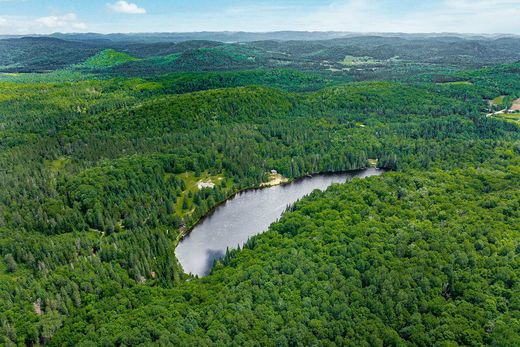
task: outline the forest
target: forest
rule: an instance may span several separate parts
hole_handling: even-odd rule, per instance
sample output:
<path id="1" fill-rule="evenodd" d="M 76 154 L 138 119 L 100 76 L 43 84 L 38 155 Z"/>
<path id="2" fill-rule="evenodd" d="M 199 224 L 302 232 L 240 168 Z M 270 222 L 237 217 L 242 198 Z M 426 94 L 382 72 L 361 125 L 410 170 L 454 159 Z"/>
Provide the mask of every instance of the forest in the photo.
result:
<path id="1" fill-rule="evenodd" d="M 413 37 L 315 37 L 311 40 L 249 39 L 237 44 L 211 41 L 212 37 L 171 38 L 109 37 L 105 40 L 64 36 L 0 39 L 0 187 L 0 346 L 46 346 L 222 345 L 251 346 L 520 346 L 520 132 L 518 119 L 495 113 L 520 98 L 520 45 L 517 38 Z M 388 171 L 381 176 L 355 180 L 309 195 L 293 205 L 266 232 L 250 239 L 242 249 L 230 249 L 205 278 L 186 274 L 174 255 L 181 236 L 216 206 L 240 191 L 265 184 L 272 169 L 291 180 L 315 173 L 352 171 L 369 167 L 374 162 Z M 195 182 L 212 178 L 218 183 L 212 188 L 197 188 Z"/>

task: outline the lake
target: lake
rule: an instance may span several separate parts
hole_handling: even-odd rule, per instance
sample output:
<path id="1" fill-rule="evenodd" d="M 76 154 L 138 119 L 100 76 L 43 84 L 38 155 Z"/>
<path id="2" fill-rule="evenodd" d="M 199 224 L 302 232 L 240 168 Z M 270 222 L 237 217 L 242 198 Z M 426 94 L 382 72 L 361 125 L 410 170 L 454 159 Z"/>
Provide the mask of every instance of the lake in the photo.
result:
<path id="1" fill-rule="evenodd" d="M 316 189 L 324 190 L 334 183 L 343 183 L 355 177 L 362 178 L 383 174 L 384 170 L 370 168 L 363 170 L 351 172 L 328 174 L 321 174 L 303 178 L 287 184 L 261 189 L 249 190 L 238 194 L 218 207 L 198 224 L 179 244 L 176 249 L 176 255 L 185 272 L 200 276 L 206 276 L 210 271 L 215 259 L 223 258 L 227 249 L 236 248 L 243 245 L 250 237 L 266 231 L 270 225 L 280 217 L 287 207 Z"/>

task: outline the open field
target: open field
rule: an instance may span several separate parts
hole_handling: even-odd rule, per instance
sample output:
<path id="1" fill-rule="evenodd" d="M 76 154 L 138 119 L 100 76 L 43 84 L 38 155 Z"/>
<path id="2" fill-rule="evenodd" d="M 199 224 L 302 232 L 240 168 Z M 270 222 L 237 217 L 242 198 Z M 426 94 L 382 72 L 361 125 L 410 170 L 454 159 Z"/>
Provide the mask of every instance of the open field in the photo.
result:
<path id="1" fill-rule="evenodd" d="M 261 187 L 269 187 L 279 185 L 288 182 L 289 180 L 281 175 L 282 174 L 270 174 L 268 182 L 264 183 L 261 184 Z"/>
<path id="2" fill-rule="evenodd" d="M 498 96 L 492 100 L 491 101 L 490 103 L 493 105 L 499 105 L 503 103 L 506 96 L 502 95 L 500 96 Z"/>
<path id="3" fill-rule="evenodd" d="M 516 99 L 513 103 L 510 109 L 509 110 L 513 112 L 519 112 L 520 110 L 520 98 L 518 99 Z"/>

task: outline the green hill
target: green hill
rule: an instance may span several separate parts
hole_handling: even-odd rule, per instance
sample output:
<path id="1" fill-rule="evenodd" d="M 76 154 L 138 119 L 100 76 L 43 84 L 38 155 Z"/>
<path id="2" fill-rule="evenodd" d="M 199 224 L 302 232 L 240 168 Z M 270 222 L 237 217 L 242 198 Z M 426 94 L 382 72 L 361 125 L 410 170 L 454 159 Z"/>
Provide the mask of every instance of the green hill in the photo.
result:
<path id="1" fill-rule="evenodd" d="M 266 61 L 266 53 L 254 48 L 232 44 L 213 47 L 191 48 L 175 53 L 163 56 L 156 56 L 143 59 L 139 61 L 131 60 L 112 65 L 98 66 L 109 70 L 112 73 L 122 74 L 144 75 L 152 73 L 162 73 L 176 71 L 201 71 L 224 70 L 250 69 L 265 65 Z"/>
<path id="2" fill-rule="evenodd" d="M 30 39 L 25 44 L 64 48 L 51 55 L 43 51 L 31 57 L 44 60 L 38 68 L 84 63 L 52 74 L 5 76 L 0 86 L 0 346 L 151 346 L 230 346 L 520 346 L 520 233 L 520 127 L 488 115 L 488 101 L 501 94 L 509 98 L 520 96 L 519 64 L 492 66 L 477 70 L 435 70 L 413 65 L 422 74 L 420 82 L 397 78 L 409 75 L 410 64 L 393 65 L 393 75 L 379 66 L 359 67 L 385 81 L 358 81 L 358 71 L 329 71 L 316 56 L 321 44 L 271 43 L 289 49 L 282 69 L 270 70 L 273 49 L 205 43 L 161 44 L 145 50 L 141 44 L 127 44 L 81 52 L 71 43 Z M 266 183 L 271 169 L 292 180 L 317 173 L 363 169 L 375 161 L 379 167 L 394 171 L 364 180 L 356 179 L 302 199 L 265 233 L 252 238 L 242 249 L 231 251 L 213 267 L 211 275 L 198 279 L 183 272 L 174 254 L 180 236 L 216 206 L 239 191 Z M 212 179 L 214 189 L 198 189 L 197 183 Z M 8 41 L 11 58 L 2 64 L 17 61 L 13 43 Z M 337 50 L 338 57 L 357 54 Z M 294 65 L 294 56 L 307 56 Z M 431 51 L 418 48 L 422 57 Z"/>
<path id="3" fill-rule="evenodd" d="M 120 52 L 113 49 L 106 49 L 85 61 L 81 66 L 84 67 L 94 69 L 100 69 L 113 67 L 134 61 L 139 61 L 140 59 L 133 57 L 126 53 Z"/>

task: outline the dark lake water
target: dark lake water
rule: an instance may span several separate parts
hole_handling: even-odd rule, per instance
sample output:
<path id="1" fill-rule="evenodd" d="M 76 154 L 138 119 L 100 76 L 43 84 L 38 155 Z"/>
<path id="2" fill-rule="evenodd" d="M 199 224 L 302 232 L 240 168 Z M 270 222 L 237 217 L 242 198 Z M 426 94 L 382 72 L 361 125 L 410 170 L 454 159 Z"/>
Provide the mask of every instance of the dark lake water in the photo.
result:
<path id="1" fill-rule="evenodd" d="M 185 272 L 203 276 L 209 273 L 215 259 L 223 257 L 227 248 L 235 248 L 242 245 L 252 236 L 266 231 L 270 225 L 278 219 L 289 205 L 316 189 L 324 190 L 334 183 L 343 183 L 355 177 L 363 178 L 383 174 L 383 170 L 371 168 L 355 172 L 317 175 L 301 179 L 286 185 L 247 191 L 239 194 L 220 206 L 193 229 L 191 233 L 184 238 L 176 248 L 176 255 Z"/>

